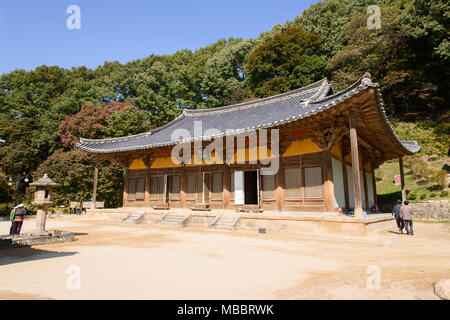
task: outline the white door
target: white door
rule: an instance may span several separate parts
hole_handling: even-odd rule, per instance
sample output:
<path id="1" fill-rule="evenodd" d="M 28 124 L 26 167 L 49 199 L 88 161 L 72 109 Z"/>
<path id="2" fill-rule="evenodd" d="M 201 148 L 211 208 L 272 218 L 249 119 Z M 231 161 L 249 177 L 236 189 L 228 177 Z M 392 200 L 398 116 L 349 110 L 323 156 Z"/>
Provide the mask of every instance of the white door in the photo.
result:
<path id="1" fill-rule="evenodd" d="M 242 171 L 235 171 L 234 174 L 234 193 L 235 191 L 234 200 L 236 205 L 240 205 L 244 204 L 245 199 L 244 194 L 244 172 Z"/>

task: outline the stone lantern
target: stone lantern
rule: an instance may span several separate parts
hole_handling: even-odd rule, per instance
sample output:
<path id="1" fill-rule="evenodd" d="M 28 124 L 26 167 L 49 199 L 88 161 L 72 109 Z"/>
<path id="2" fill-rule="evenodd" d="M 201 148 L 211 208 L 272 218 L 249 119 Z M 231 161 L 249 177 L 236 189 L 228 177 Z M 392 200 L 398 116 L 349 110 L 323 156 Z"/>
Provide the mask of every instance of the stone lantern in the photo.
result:
<path id="1" fill-rule="evenodd" d="M 38 207 L 37 213 L 36 224 L 36 229 L 37 233 L 41 233 L 41 234 L 45 232 L 45 228 L 47 209 L 53 203 L 51 200 L 51 195 L 54 187 L 59 186 L 59 184 L 57 184 L 50 179 L 46 173 L 44 176 L 35 182 L 28 184 L 32 186 L 36 187 L 34 200 L 32 204 Z"/>

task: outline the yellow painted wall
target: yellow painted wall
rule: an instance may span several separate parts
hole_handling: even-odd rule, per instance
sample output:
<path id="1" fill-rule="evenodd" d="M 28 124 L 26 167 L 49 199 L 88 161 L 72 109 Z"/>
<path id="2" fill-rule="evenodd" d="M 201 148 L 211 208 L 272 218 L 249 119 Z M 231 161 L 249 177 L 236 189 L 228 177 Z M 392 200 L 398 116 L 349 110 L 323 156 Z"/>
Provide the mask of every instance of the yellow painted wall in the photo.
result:
<path id="1" fill-rule="evenodd" d="M 182 167 L 181 166 L 181 164 L 176 164 L 172 162 L 171 157 L 172 156 L 168 156 L 164 157 L 157 157 L 153 162 L 150 168 L 154 169 L 161 168 Z"/>
<path id="2" fill-rule="evenodd" d="M 128 169 L 146 169 L 146 167 L 144 163 L 141 159 L 134 159 Z"/>
<path id="3" fill-rule="evenodd" d="M 341 156 L 341 150 L 339 145 L 337 144 L 335 144 L 331 149 L 330 151 L 332 154 L 333 155 L 339 159 L 343 158 Z"/>
<path id="4" fill-rule="evenodd" d="M 292 141 L 287 149 L 283 154 L 282 156 L 284 157 L 311 153 L 317 152 L 321 152 L 323 150 L 316 145 L 311 139 L 304 139 L 300 141 L 296 140 Z"/>

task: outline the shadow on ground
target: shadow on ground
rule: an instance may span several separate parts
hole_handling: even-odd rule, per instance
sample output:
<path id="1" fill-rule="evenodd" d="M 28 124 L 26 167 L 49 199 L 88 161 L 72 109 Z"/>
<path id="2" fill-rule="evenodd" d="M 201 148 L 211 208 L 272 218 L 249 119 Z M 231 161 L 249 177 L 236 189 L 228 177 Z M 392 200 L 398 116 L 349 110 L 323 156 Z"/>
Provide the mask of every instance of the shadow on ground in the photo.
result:
<path id="1" fill-rule="evenodd" d="M 4 248 L 0 249 L 0 266 L 27 261 L 33 261 L 38 260 L 55 258 L 75 255 L 79 252 L 62 252 L 39 249 L 27 246 L 23 247 L 15 248 Z"/>

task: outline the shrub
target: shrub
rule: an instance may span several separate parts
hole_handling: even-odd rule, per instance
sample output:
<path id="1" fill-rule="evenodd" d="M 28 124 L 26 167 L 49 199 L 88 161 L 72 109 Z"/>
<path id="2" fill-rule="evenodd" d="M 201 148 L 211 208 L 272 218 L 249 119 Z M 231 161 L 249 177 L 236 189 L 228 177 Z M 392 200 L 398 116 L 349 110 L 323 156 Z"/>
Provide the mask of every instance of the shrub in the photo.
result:
<path id="1" fill-rule="evenodd" d="M 436 193 L 433 192 L 429 194 L 430 198 L 435 198 L 436 197 Z"/>
<path id="2" fill-rule="evenodd" d="M 439 191 L 440 190 L 444 189 L 446 187 L 446 183 L 447 175 L 446 171 L 442 170 L 433 171 L 435 172 L 432 175 L 432 181 Z"/>
<path id="3" fill-rule="evenodd" d="M 420 195 L 419 198 L 421 200 L 425 200 L 427 197 L 428 196 L 424 193 Z"/>
<path id="4" fill-rule="evenodd" d="M 408 196 L 409 199 L 412 200 L 416 200 L 417 199 L 417 195 L 413 192 L 411 192 Z"/>
<path id="5" fill-rule="evenodd" d="M 443 190 L 442 192 L 441 190 L 440 197 L 447 197 L 449 194 L 449 192 L 445 190 Z"/>
<path id="6" fill-rule="evenodd" d="M 419 160 L 419 161 L 412 164 L 411 169 L 414 178 L 423 180 L 427 182 L 429 182 L 432 177 L 434 173 L 433 171 L 426 162 L 423 162 Z"/>

